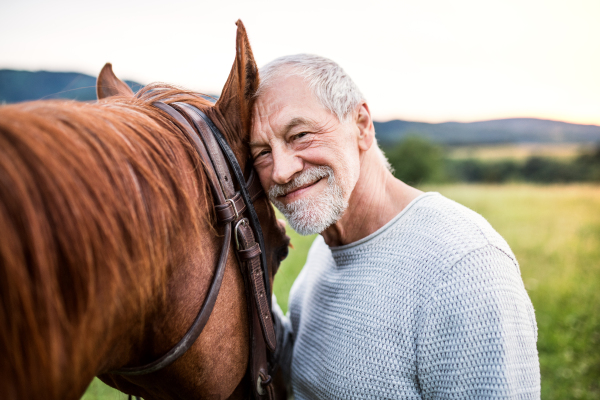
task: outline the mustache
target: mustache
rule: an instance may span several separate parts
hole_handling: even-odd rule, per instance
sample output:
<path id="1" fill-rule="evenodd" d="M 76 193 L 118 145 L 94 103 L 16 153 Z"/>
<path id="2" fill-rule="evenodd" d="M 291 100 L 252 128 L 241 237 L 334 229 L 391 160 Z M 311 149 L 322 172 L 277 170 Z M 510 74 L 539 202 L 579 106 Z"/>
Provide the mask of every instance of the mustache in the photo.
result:
<path id="1" fill-rule="evenodd" d="M 286 195 L 290 192 L 298 188 L 315 182 L 323 178 L 327 177 L 330 179 L 334 179 L 333 170 L 329 167 L 323 166 L 309 168 L 303 171 L 289 182 L 283 185 L 275 184 L 269 189 L 268 194 L 269 198 L 272 200 L 280 196 Z"/>

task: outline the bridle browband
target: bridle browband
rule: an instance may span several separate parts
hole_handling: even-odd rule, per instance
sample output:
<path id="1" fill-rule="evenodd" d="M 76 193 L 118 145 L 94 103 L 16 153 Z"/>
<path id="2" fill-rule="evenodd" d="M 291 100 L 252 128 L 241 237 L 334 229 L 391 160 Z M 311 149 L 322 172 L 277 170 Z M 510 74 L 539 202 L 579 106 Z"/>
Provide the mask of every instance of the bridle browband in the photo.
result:
<path id="1" fill-rule="evenodd" d="M 135 367 L 125 367 L 109 372 L 112 374 L 132 376 L 153 373 L 173 363 L 191 347 L 204 328 L 214 307 L 223 278 L 233 234 L 235 238 L 237 256 L 245 283 L 250 329 L 250 350 L 249 371 L 253 388 L 254 399 L 274 399 L 274 392 L 268 362 L 269 355 L 267 351 L 274 352 L 277 344 L 271 310 L 269 277 L 263 235 L 253 202 L 264 193 L 253 168 L 247 181 L 233 152 L 223 135 L 210 119 L 200 109 L 185 103 L 176 102 L 169 104 L 155 101 L 152 105 L 170 116 L 170 119 L 191 143 L 200 156 L 213 195 L 218 223 L 224 226 L 224 241 L 212 282 L 199 312 L 191 326 L 181 340 L 163 356 L 148 364 Z M 235 179 L 235 184 L 231 174 L 231 170 Z"/>

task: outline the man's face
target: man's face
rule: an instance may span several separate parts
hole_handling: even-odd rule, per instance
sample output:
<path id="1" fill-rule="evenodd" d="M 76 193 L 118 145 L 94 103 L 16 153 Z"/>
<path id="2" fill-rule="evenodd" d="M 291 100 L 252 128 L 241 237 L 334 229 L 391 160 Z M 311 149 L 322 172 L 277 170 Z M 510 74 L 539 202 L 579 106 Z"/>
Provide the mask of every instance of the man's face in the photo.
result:
<path id="1" fill-rule="evenodd" d="M 321 232 L 339 220 L 348 205 L 348 201 L 359 175 L 359 154 L 357 142 L 358 128 L 352 122 L 340 123 L 334 114 L 321 106 L 302 78 L 293 75 L 279 78 L 257 101 L 254 108 L 254 120 L 251 136 L 251 150 L 261 182 L 275 206 L 285 215 L 293 229 L 302 234 L 309 234 Z"/>

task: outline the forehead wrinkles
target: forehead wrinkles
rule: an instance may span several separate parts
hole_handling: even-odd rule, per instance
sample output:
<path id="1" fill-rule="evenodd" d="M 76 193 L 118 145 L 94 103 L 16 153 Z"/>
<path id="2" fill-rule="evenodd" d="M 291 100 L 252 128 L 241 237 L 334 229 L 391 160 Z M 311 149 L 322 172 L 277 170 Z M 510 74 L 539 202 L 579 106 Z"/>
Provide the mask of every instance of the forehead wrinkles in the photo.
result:
<path id="1" fill-rule="evenodd" d="M 300 109 L 305 111 L 312 110 L 312 112 L 323 107 L 308 86 L 306 81 L 302 77 L 295 75 L 282 75 L 278 74 L 261 93 L 255 104 L 255 111 L 258 116 L 271 120 L 273 116 L 280 116 L 288 109 Z"/>
<path id="2" fill-rule="evenodd" d="M 272 129 L 275 120 L 282 109 L 282 105 L 276 105 L 264 100 L 263 98 L 259 98 L 255 103 L 253 110 L 252 134 L 255 135 L 266 133 Z"/>
<path id="3" fill-rule="evenodd" d="M 254 125 L 257 130 L 263 130 L 267 129 L 277 131 L 276 133 L 286 132 L 298 126 L 305 126 L 316 132 L 326 132 L 334 130 L 340 123 L 335 115 L 328 110 L 318 106 L 306 107 L 296 104 L 285 104 L 281 102 L 277 104 L 268 105 L 258 104 L 255 108 L 255 112 Z"/>

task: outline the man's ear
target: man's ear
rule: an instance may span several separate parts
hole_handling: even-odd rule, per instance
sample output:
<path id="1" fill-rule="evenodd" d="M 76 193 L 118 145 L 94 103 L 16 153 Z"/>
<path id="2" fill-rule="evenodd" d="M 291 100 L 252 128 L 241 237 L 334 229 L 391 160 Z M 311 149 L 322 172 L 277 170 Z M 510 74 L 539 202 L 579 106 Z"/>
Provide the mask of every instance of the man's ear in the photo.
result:
<path id="1" fill-rule="evenodd" d="M 97 79 L 96 89 L 98 100 L 113 96 L 121 96 L 134 97 L 134 92 L 130 89 L 128 85 L 115 76 L 112 70 L 112 66 L 110 63 L 106 63 L 102 69 Z"/>
<path id="2" fill-rule="evenodd" d="M 258 68 L 254 59 L 245 28 L 241 20 L 236 21 L 237 28 L 236 47 L 236 57 L 231 71 L 220 97 L 215 106 L 222 115 L 229 121 L 236 121 L 238 126 L 234 126 L 235 131 L 243 135 L 242 139 L 248 135 L 251 125 L 251 113 L 255 94 L 259 84 Z"/>
<path id="3" fill-rule="evenodd" d="M 358 135 L 358 142 L 359 148 L 363 151 L 367 151 L 372 145 L 374 141 L 375 132 L 373 123 L 368 105 L 366 103 L 362 103 L 358 108 L 358 112 L 355 119 L 355 122 L 359 130 Z"/>

